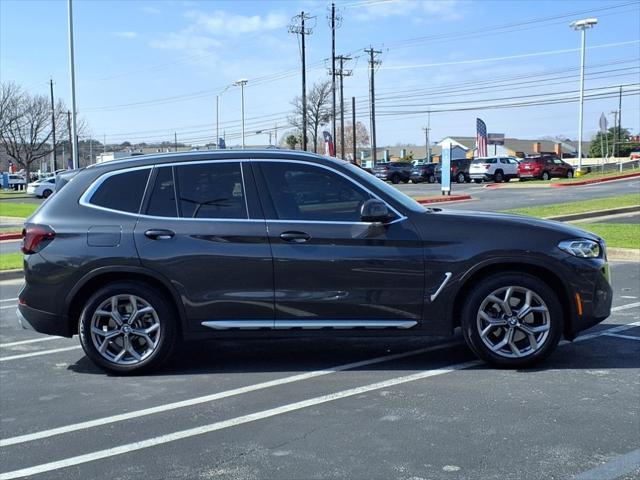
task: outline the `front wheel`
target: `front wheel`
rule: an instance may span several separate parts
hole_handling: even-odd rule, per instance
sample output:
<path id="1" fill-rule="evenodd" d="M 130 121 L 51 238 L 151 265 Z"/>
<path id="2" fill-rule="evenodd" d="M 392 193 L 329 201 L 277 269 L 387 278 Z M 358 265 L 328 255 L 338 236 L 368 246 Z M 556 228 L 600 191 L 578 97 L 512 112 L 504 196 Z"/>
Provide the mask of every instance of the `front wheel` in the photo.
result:
<path id="1" fill-rule="evenodd" d="M 465 183 L 466 179 L 464 173 L 460 172 L 462 173 L 458 173 L 458 176 L 457 174 L 456 179 L 457 183 Z"/>
<path id="2" fill-rule="evenodd" d="M 546 181 L 550 179 L 550 174 L 546 171 L 542 173 L 542 177 L 541 175 L 542 180 Z"/>
<path id="3" fill-rule="evenodd" d="M 130 374 L 155 369 L 169 357 L 176 341 L 176 329 L 174 309 L 157 290 L 147 285 L 123 281 L 105 285 L 89 298 L 82 312 L 79 323 L 79 331 L 81 344 L 87 356 L 102 369 L 117 374 Z"/>
<path id="4" fill-rule="evenodd" d="M 427 180 L 429 184 L 432 184 L 436 182 L 436 177 L 433 175 L 429 175 Z"/>
<path id="5" fill-rule="evenodd" d="M 574 174 L 572 170 L 568 170 L 566 176 L 566 178 L 573 178 Z"/>
<path id="6" fill-rule="evenodd" d="M 394 184 L 398 184 L 400 181 L 400 179 L 398 175 L 393 175 L 391 178 L 391 183 Z"/>
<path id="7" fill-rule="evenodd" d="M 467 297 L 463 306 L 461 324 L 465 340 L 476 355 L 488 363 L 500 366 L 517 368 L 536 364 L 545 359 L 557 346 L 563 330 L 563 314 L 561 305 L 556 295 L 548 285 L 538 278 L 527 274 L 508 272 L 494 275 L 483 280 Z"/>

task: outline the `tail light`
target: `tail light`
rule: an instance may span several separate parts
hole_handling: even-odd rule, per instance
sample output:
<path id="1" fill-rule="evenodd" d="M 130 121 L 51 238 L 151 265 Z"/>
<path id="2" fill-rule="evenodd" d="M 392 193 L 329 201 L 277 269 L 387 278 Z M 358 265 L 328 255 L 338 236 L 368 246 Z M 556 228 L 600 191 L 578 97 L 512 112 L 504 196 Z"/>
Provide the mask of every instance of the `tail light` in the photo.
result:
<path id="1" fill-rule="evenodd" d="M 489 169 L 491 164 L 486 163 L 488 164 L 483 164 L 483 166 L 485 169 Z"/>
<path id="2" fill-rule="evenodd" d="M 46 225 L 26 225 L 22 232 L 22 242 L 21 251 L 25 254 L 33 254 L 40 251 L 55 238 L 55 231 Z"/>
<path id="3" fill-rule="evenodd" d="M 451 166 L 451 172 L 455 174 L 457 171 L 457 167 L 455 166 Z"/>

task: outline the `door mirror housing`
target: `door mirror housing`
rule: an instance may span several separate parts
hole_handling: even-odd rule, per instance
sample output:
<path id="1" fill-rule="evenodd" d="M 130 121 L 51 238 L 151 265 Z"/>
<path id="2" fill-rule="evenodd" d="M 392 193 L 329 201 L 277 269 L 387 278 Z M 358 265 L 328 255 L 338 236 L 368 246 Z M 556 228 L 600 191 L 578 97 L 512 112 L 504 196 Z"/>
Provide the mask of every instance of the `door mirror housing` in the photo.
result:
<path id="1" fill-rule="evenodd" d="M 391 219 L 391 214 L 385 202 L 378 199 L 370 199 L 365 201 L 361 207 L 361 219 L 363 222 L 380 223 L 384 223 Z"/>

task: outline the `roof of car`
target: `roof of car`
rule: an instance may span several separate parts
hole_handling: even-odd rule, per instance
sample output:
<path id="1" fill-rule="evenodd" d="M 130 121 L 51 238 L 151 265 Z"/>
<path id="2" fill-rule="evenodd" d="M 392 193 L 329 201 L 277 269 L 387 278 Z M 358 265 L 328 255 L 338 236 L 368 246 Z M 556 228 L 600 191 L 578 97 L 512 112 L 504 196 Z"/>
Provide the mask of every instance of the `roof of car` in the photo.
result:
<path id="1" fill-rule="evenodd" d="M 124 168 L 149 165 L 150 164 L 202 161 L 233 159 L 298 159 L 313 160 L 321 162 L 327 162 L 342 161 L 342 160 L 324 156 L 310 152 L 293 150 L 279 149 L 260 149 L 228 150 L 223 150 L 174 152 L 144 155 L 137 155 L 116 160 L 112 160 L 90 165 L 86 169 L 96 169 L 101 168 L 110 169 L 113 167 Z"/>

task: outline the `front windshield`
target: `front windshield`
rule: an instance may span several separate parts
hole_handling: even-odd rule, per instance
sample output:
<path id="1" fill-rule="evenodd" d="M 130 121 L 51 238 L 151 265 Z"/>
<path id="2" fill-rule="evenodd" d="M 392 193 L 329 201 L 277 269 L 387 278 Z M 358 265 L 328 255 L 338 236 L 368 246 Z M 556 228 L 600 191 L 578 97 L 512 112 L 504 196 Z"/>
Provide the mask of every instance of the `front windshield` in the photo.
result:
<path id="1" fill-rule="evenodd" d="M 379 189 L 383 191 L 404 207 L 413 212 L 422 213 L 428 211 L 425 207 L 396 188 L 362 169 L 346 161 L 343 165 L 345 167 L 360 178 L 368 183 L 372 183 Z"/>

